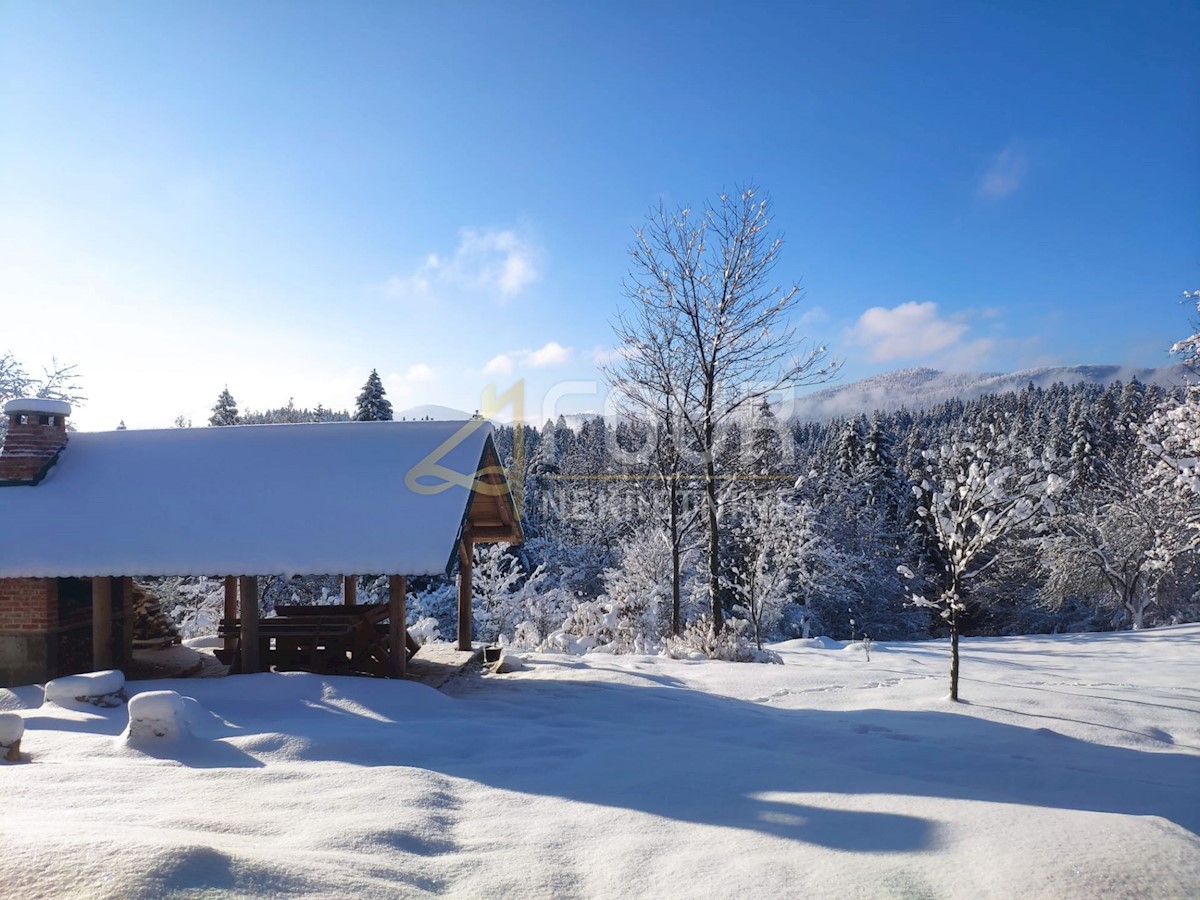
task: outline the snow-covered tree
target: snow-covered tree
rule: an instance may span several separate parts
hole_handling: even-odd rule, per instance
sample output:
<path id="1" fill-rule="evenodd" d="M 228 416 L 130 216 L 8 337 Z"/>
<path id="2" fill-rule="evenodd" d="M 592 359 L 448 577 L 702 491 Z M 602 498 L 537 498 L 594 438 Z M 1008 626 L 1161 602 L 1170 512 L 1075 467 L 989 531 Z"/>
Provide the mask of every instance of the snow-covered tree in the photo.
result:
<path id="1" fill-rule="evenodd" d="M 386 392 L 377 370 L 373 369 L 356 400 L 356 405 L 353 417 L 354 421 L 393 421 L 393 411 L 392 404 L 385 397 Z"/>
<path id="2" fill-rule="evenodd" d="M 604 572 L 605 595 L 615 604 L 624 629 L 631 638 L 640 638 L 644 646 L 655 643 L 671 631 L 671 615 L 673 572 L 670 537 L 664 528 L 652 523 L 633 532 L 619 544 L 620 562 Z"/>
<path id="3" fill-rule="evenodd" d="M 608 373 L 618 394 L 636 398 L 656 414 L 667 410 L 681 425 L 680 450 L 696 456 L 702 469 L 709 601 L 714 632 L 722 629 L 720 505 L 717 452 L 725 428 L 762 399 L 782 388 L 824 381 L 831 373 L 823 346 L 799 353 L 795 331 L 788 324 L 802 296 L 798 286 L 782 287 L 770 282 L 783 242 L 771 234 L 771 203 L 751 187 L 730 195 L 723 194 L 697 214 L 686 207 L 670 213 L 661 205 L 637 233 L 625 292 L 632 305 L 630 314 L 622 314 L 615 329 L 623 355 Z"/>
<path id="4" fill-rule="evenodd" d="M 918 515 L 923 519 L 942 557 L 943 571 L 935 581 L 940 584 L 940 594 L 930 599 L 915 593 L 910 600 L 914 605 L 938 611 L 949 627 L 951 642 L 950 699 L 958 700 L 959 660 L 959 618 L 964 609 L 964 593 L 968 584 L 997 562 L 999 541 L 1020 526 L 1027 524 L 1042 510 L 1053 511 L 1053 496 L 1066 485 L 1066 480 L 1054 471 L 1052 456 L 1021 455 L 1001 420 L 965 434 L 961 439 L 924 452 L 923 478 L 913 489 L 919 501 Z M 912 573 L 903 566 L 900 573 L 908 578 Z"/>
<path id="5" fill-rule="evenodd" d="M 1053 531 L 1040 542 L 1041 565 L 1048 575 L 1042 592 L 1056 608 L 1074 597 L 1093 599 L 1113 612 L 1113 625 L 1127 624 L 1135 630 L 1143 629 L 1148 611 L 1160 601 L 1160 585 L 1171 574 L 1180 558 L 1191 550 L 1193 535 L 1186 527 L 1180 496 L 1162 484 L 1149 481 L 1119 483 L 1112 475 L 1101 482 L 1099 488 L 1063 497 Z"/>
<path id="6" fill-rule="evenodd" d="M 722 586 L 732 594 L 735 613 L 739 613 L 750 622 L 757 647 L 761 650 L 764 638 L 778 623 L 785 605 L 791 598 L 791 588 L 795 580 L 808 580 L 824 547 L 812 511 L 807 505 L 790 502 L 781 491 L 752 495 L 740 511 L 732 529 L 733 557 Z"/>
<path id="7" fill-rule="evenodd" d="M 227 426 L 240 424 L 239 412 L 235 400 L 226 385 L 221 392 L 213 408 L 208 425 L 213 426 Z"/>
<path id="8" fill-rule="evenodd" d="M 517 557 L 509 553 L 510 545 L 506 543 L 475 546 L 472 582 L 475 604 L 473 619 L 477 637 L 481 640 L 493 642 L 503 633 L 511 633 L 521 616 L 521 612 L 514 602 L 516 598 L 515 589 L 524 576 Z"/>

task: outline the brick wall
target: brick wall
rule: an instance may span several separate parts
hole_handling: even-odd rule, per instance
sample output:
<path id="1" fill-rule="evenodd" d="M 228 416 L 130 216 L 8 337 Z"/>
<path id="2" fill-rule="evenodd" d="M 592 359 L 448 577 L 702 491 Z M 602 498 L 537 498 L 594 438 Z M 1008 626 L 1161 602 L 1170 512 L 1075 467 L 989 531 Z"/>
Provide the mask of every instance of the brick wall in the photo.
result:
<path id="1" fill-rule="evenodd" d="M 52 588 L 54 584 L 44 579 L 0 579 L 0 631 L 44 631 L 58 626 L 57 596 Z"/>
<path id="2" fill-rule="evenodd" d="M 5 687 L 42 682 L 56 675 L 58 636 L 55 631 L 58 625 L 57 581 L 53 579 L 0 579 L 0 685 Z"/>

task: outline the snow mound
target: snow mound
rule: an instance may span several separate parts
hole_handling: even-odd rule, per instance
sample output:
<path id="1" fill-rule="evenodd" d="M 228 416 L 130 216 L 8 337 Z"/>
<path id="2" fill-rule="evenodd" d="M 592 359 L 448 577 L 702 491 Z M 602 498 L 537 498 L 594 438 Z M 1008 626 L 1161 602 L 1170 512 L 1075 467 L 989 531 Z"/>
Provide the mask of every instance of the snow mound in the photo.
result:
<path id="1" fill-rule="evenodd" d="M 859 641 L 854 641 L 841 648 L 844 652 L 858 653 L 862 654 L 865 653 L 869 654 L 870 650 L 877 650 L 880 648 L 874 642 L 870 642 L 869 647 L 867 642 Z"/>
<path id="2" fill-rule="evenodd" d="M 20 687 L 8 688 L 0 688 L 0 712 L 9 712 L 40 707 L 44 701 L 44 688 L 39 685 L 25 685 Z"/>
<path id="3" fill-rule="evenodd" d="M 174 691 L 164 690 L 137 694 L 128 701 L 129 723 L 121 738 L 126 744 L 134 744 L 161 739 L 172 740 L 191 738 L 191 731 L 188 725 L 183 697 Z"/>
<path id="4" fill-rule="evenodd" d="M 498 674 L 503 674 L 528 670 L 530 668 L 521 656 L 503 654 L 494 671 Z"/>
<path id="5" fill-rule="evenodd" d="M 220 649 L 224 647 L 224 640 L 216 635 L 206 635 L 184 640 L 183 645 L 188 648 L 197 650 L 210 649 Z"/>
<path id="6" fill-rule="evenodd" d="M 5 748 L 20 740 L 24 732 L 24 720 L 21 716 L 14 713 L 2 713 L 0 717 L 0 748 Z"/>
<path id="7" fill-rule="evenodd" d="M 831 638 L 822 636 L 811 638 L 800 638 L 781 642 L 770 645 L 775 651 L 786 651 L 812 649 L 821 650 L 840 650 L 845 648 L 844 644 Z"/>
<path id="8" fill-rule="evenodd" d="M 14 713 L 0 713 L 0 760 L 8 762 L 20 762 L 20 742 L 24 732 L 25 723 L 22 717 Z"/>
<path id="9" fill-rule="evenodd" d="M 103 670 L 94 672 L 61 677 L 46 683 L 44 702 L 65 706 L 72 706 L 78 703 L 83 703 L 104 707 L 116 707 L 125 701 L 125 676 L 120 670 Z"/>

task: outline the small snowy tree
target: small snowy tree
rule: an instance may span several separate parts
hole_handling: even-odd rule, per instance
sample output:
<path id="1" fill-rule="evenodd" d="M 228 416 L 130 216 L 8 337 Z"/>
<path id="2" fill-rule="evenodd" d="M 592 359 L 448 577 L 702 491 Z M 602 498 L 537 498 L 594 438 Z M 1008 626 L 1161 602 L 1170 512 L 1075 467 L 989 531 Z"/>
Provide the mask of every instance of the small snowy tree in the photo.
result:
<path id="1" fill-rule="evenodd" d="M 668 528 L 653 523 L 637 528 L 619 543 L 619 564 L 605 570 L 603 581 L 604 594 L 613 605 L 619 620 L 619 630 L 627 645 L 642 648 L 659 644 L 667 633 L 673 633 L 673 585 L 675 565 L 690 568 L 687 555 L 678 563 L 672 554 L 672 540 Z"/>
<path id="2" fill-rule="evenodd" d="M 225 426 L 236 425 L 240 423 L 240 417 L 236 402 L 226 385 L 220 394 L 213 408 L 208 425 L 213 426 Z M 179 420 L 184 417 L 180 416 L 176 421 L 177 427 L 181 427 Z"/>
<path id="3" fill-rule="evenodd" d="M 393 421 L 393 413 L 392 404 L 385 397 L 386 392 L 376 370 L 372 369 L 367 381 L 357 398 L 355 412 L 353 417 L 354 421 Z"/>
<path id="4" fill-rule="evenodd" d="M 764 638 L 778 623 L 784 606 L 790 599 L 789 588 L 795 579 L 805 575 L 821 552 L 822 541 L 815 525 L 815 516 L 807 505 L 790 503 L 778 491 L 753 498 L 747 503 L 732 530 L 736 558 L 723 579 L 723 587 L 732 594 L 735 612 L 741 611 L 751 624 L 756 645 L 761 651 Z"/>
<path id="5" fill-rule="evenodd" d="M 910 599 L 914 605 L 938 611 L 950 628 L 951 645 L 950 699 L 958 700 L 959 660 L 959 616 L 965 608 L 963 596 L 967 583 L 984 572 L 998 560 L 996 543 L 1015 529 L 1030 522 L 1042 508 L 1054 509 L 1050 496 L 1060 490 L 1067 482 L 1053 471 L 1052 456 L 1027 456 L 1017 464 L 1006 461 L 1020 455 L 1000 422 L 993 422 L 960 440 L 923 453 L 924 465 L 923 480 L 912 489 L 919 499 L 918 515 L 924 520 L 944 563 L 939 596 L 930 599 L 914 594 Z M 901 575 L 912 574 L 902 566 Z"/>

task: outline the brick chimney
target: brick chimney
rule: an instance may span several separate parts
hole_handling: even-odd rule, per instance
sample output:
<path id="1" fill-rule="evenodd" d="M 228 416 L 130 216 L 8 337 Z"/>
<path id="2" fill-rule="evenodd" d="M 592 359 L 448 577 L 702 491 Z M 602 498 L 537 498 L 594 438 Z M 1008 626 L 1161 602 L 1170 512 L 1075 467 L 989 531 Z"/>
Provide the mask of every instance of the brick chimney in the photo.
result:
<path id="1" fill-rule="evenodd" d="M 0 485 L 13 482 L 34 485 L 41 480 L 67 442 L 66 418 L 71 414 L 71 405 L 62 401 L 32 398 L 21 398 L 7 402 L 3 408 L 9 426 L 0 453 Z"/>

